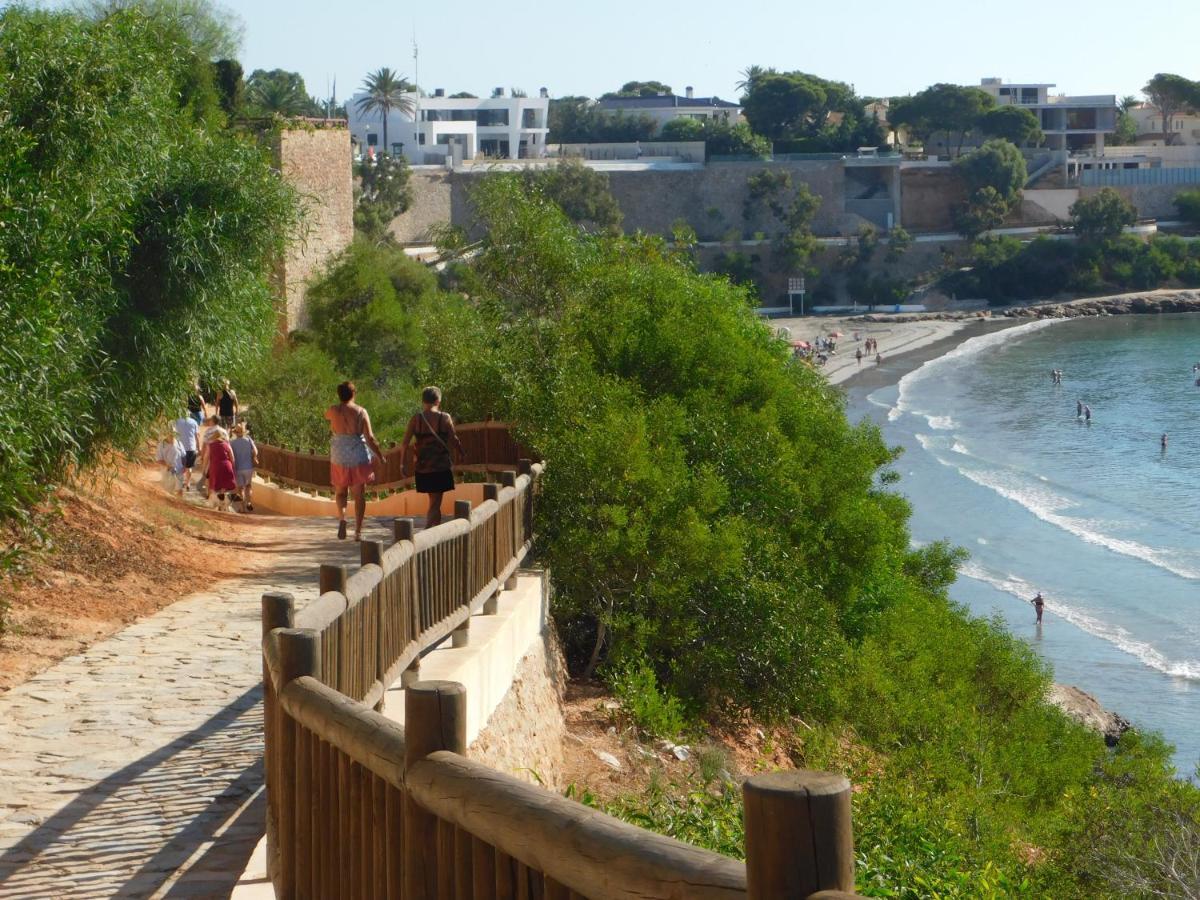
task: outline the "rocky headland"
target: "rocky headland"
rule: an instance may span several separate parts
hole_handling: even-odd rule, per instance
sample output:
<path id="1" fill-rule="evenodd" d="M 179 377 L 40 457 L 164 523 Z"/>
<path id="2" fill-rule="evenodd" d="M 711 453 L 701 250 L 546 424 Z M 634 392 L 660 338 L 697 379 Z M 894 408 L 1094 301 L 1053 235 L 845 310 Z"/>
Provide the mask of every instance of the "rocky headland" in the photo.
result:
<path id="1" fill-rule="evenodd" d="M 1055 683 L 1050 687 L 1046 697 L 1047 701 L 1084 726 L 1103 735 L 1108 746 L 1115 746 L 1122 735 L 1132 727 L 1130 722 L 1118 714 L 1104 708 L 1095 697 L 1074 686 Z"/>
<path id="2" fill-rule="evenodd" d="M 1200 290 L 1193 289 L 1159 290 L 1129 293 L 1061 302 L 1012 307 L 998 311 L 999 315 L 1014 318 L 1036 319 L 1135 314 L 1153 314 L 1191 312 L 1200 312 Z"/>

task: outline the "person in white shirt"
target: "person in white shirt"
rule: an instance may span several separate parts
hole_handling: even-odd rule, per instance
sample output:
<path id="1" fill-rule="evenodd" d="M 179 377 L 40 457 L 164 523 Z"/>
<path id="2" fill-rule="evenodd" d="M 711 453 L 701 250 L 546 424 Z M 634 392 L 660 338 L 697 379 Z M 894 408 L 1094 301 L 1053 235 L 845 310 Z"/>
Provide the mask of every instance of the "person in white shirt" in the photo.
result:
<path id="1" fill-rule="evenodd" d="M 190 490 L 192 473 L 196 463 L 198 454 L 198 423 L 186 413 L 174 422 L 173 427 L 183 452 L 183 490 Z"/>
<path id="2" fill-rule="evenodd" d="M 165 470 L 163 480 L 164 488 L 178 495 L 182 495 L 182 481 L 184 454 L 181 443 L 174 432 L 166 432 L 160 440 L 157 449 L 156 460 L 163 464 Z"/>

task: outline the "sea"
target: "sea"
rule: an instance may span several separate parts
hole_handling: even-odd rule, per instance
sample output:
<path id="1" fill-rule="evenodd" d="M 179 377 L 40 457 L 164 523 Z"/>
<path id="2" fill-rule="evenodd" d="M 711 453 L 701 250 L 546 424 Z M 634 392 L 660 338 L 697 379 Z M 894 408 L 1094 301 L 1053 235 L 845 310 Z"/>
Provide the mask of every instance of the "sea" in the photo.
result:
<path id="1" fill-rule="evenodd" d="M 1175 762 L 1182 777 L 1196 777 L 1200 754 L 1200 387 L 1193 366 L 1200 362 L 1200 314 L 1041 320 L 973 337 L 885 388 L 848 388 L 849 415 L 876 421 L 889 444 L 901 447 L 899 489 L 912 501 L 912 538 L 917 545 L 946 538 L 971 553 L 950 593 L 974 615 L 999 618 L 1011 632 L 1027 640 L 1053 667 L 1055 680 L 1080 687 L 1140 728 L 1157 731 L 1176 748 Z M 1037 628 L 1031 599 L 1039 590 L 1046 599 L 1044 624 Z M 1091 421 L 1077 415 L 1078 403 L 1091 407 Z M 1055 368 L 1063 372 L 1060 385 L 1050 375 Z"/>

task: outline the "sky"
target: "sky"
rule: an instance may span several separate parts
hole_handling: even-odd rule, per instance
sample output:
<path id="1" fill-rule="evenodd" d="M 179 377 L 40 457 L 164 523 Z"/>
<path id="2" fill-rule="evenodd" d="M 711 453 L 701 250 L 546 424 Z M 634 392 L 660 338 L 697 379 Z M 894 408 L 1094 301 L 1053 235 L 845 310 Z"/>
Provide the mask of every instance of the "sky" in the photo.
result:
<path id="1" fill-rule="evenodd" d="M 661 80 L 679 92 L 693 84 L 697 95 L 736 99 L 739 71 L 752 64 L 807 72 L 853 84 L 861 95 L 884 96 L 912 93 L 936 82 L 975 83 L 983 76 L 999 76 L 1008 81 L 1051 82 L 1071 94 L 1136 94 L 1154 72 L 1169 71 L 1200 79 L 1194 38 L 1200 34 L 1199 0 L 1160 0 L 1144 7 L 1114 0 L 1094 0 L 1084 5 L 1028 0 L 988 3 L 977 0 L 849 0 L 745 0 L 739 3 L 694 0 L 690 3 L 490 2 L 480 0 L 410 3 L 382 0 L 221 0 L 244 19 L 246 31 L 242 60 L 245 70 L 278 67 L 301 72 L 312 95 L 324 96 L 326 80 L 336 76 L 339 98 L 356 91 L 367 72 L 386 65 L 413 78 L 413 34 L 419 47 L 419 83 L 427 90 L 440 87 L 486 96 L 494 86 L 519 87 L 532 94 L 545 85 L 553 96 L 598 95 L 631 80 Z"/>
<path id="2" fill-rule="evenodd" d="M 310 93 L 321 98 L 336 76 L 339 99 L 354 93 L 368 71 L 387 66 L 414 79 L 413 36 L 419 47 L 419 84 L 487 96 L 494 87 L 520 87 L 532 95 L 545 85 L 553 96 L 597 96 L 630 80 L 662 80 L 678 93 L 691 84 L 698 95 L 736 99 L 740 71 L 752 64 L 805 72 L 850 83 L 865 97 L 909 94 L 939 81 L 973 85 L 986 75 L 1016 82 L 1048 82 L 1071 94 L 1138 94 L 1150 75 L 1167 70 L 1200 80 L 1200 59 L 1193 48 L 1200 31 L 1200 0 L 1157 0 L 1144 6 L 1111 0 L 1092 0 L 1084 5 L 1028 0 L 983 3 L 979 0 L 743 0 L 739 3 L 694 0 L 690 3 L 583 3 L 572 0 L 501 3 L 479 0 L 410 3 L 382 0 L 216 0 L 242 17 L 246 30 L 241 60 L 247 74 L 257 68 L 299 70 Z"/>

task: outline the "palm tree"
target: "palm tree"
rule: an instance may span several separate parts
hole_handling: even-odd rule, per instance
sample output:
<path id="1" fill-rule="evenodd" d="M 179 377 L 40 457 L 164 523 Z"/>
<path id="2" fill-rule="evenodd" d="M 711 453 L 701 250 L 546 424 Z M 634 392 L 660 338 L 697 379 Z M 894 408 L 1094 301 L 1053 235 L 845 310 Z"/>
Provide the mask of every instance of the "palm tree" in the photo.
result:
<path id="1" fill-rule="evenodd" d="M 412 98 L 407 95 L 412 89 L 405 76 L 394 72 L 389 68 L 385 67 L 368 74 L 362 85 L 366 95 L 356 100 L 356 107 L 359 112 L 365 114 L 377 113 L 381 116 L 383 124 L 383 153 L 388 152 L 388 118 L 392 109 L 411 116 L 415 108 Z"/>
<path id="2" fill-rule="evenodd" d="M 312 102 L 308 95 L 302 78 L 296 73 L 274 70 L 270 71 L 256 70 L 246 82 L 246 99 L 248 104 L 255 113 L 262 115 L 279 115 L 285 117 L 309 115 L 312 111 Z"/>
<path id="3" fill-rule="evenodd" d="M 739 73 L 744 77 L 734 86 L 744 94 L 748 94 L 754 87 L 765 75 L 776 74 L 776 70 L 773 67 L 765 68 L 759 65 L 750 65 Z"/>
<path id="4" fill-rule="evenodd" d="M 1140 101 L 1135 95 L 1127 95 L 1122 97 L 1118 104 L 1118 107 L 1121 113 L 1128 114 L 1132 108 L 1138 105 Z"/>

